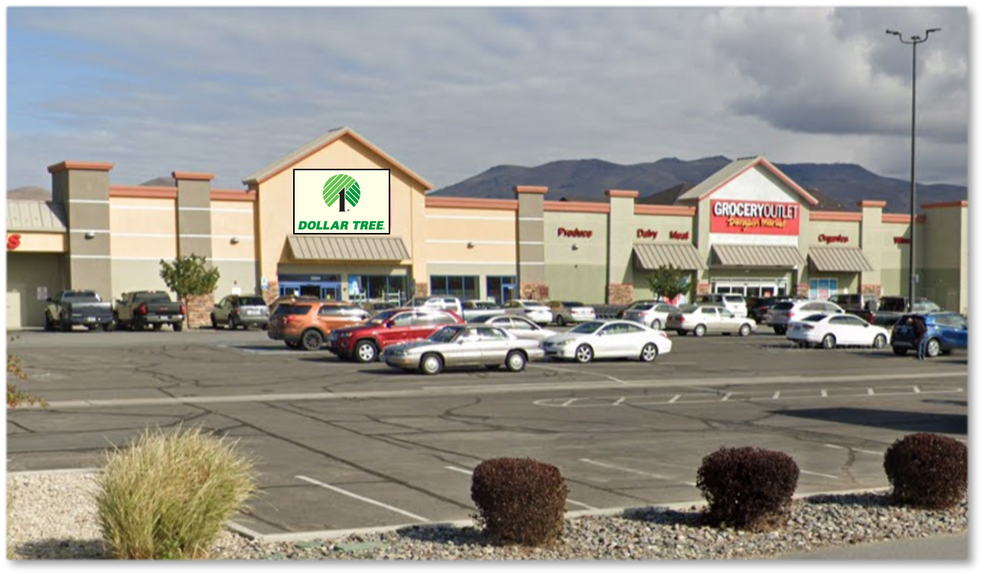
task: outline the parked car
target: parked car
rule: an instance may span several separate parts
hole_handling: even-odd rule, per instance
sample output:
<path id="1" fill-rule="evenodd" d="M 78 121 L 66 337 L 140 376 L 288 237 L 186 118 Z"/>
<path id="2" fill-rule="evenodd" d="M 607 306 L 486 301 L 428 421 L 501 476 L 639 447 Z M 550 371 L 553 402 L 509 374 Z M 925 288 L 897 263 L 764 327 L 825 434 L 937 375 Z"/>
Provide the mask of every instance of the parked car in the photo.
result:
<path id="1" fill-rule="evenodd" d="M 114 319 L 111 302 L 104 302 L 97 292 L 90 290 L 70 290 L 61 292 L 53 298 L 48 298 L 44 314 L 44 330 L 49 331 L 57 330 L 70 331 L 73 326 L 81 325 L 90 330 L 98 329 L 111 330 L 114 325 Z"/>
<path id="2" fill-rule="evenodd" d="M 558 333 L 545 328 L 534 322 L 524 317 L 516 315 L 490 314 L 491 315 L 477 316 L 471 320 L 472 323 L 492 325 L 506 330 L 520 338 L 527 338 L 541 341 Z"/>
<path id="3" fill-rule="evenodd" d="M 371 362 L 377 359 L 380 352 L 389 346 L 426 338 L 443 326 L 462 323 L 462 319 L 452 311 L 400 308 L 381 312 L 363 324 L 351 327 L 336 329 L 329 335 L 328 342 L 329 350 L 343 360 L 355 359 L 360 362 Z"/>
<path id="4" fill-rule="evenodd" d="M 262 297 L 255 295 L 228 295 L 220 300 L 214 307 L 210 315 L 211 325 L 214 330 L 223 324 L 232 330 L 242 327 L 246 329 L 257 327 L 268 330 L 270 311 Z"/>
<path id="5" fill-rule="evenodd" d="M 596 319 L 596 313 L 594 308 L 581 302 L 571 301 L 551 301 L 547 304 L 553 316 L 553 321 L 556 325 L 560 326 L 594 320 Z"/>
<path id="6" fill-rule="evenodd" d="M 869 313 L 869 315 L 866 319 L 871 323 L 876 324 L 881 326 L 892 327 L 904 316 L 909 313 L 908 308 L 908 298 L 899 296 L 891 296 L 887 297 L 882 297 L 879 301 L 877 311 Z M 914 302 L 912 313 L 925 314 L 929 314 L 942 311 L 942 308 L 932 301 L 925 298 L 919 298 Z"/>
<path id="7" fill-rule="evenodd" d="M 824 313 L 817 313 L 805 317 L 789 324 L 786 335 L 787 339 L 797 343 L 802 347 L 811 346 L 821 346 L 826 349 L 832 349 L 841 346 L 861 346 L 882 349 L 889 343 L 889 332 L 884 328 L 873 325 L 854 315 L 845 313 L 830 314 Z"/>
<path id="8" fill-rule="evenodd" d="M 437 374 L 447 367 L 468 366 L 484 366 L 488 369 L 495 369 L 504 364 L 508 371 L 517 372 L 524 370 L 527 362 L 541 359 L 545 356 L 538 340 L 519 338 L 497 327 L 487 325 L 463 324 L 442 327 L 423 340 L 389 346 L 382 352 L 381 359 L 389 366 L 409 371 L 416 370 L 429 375 Z"/>
<path id="9" fill-rule="evenodd" d="M 463 303 L 463 319 L 468 323 L 478 316 L 495 315 L 500 315 L 505 313 L 505 309 L 494 301 L 473 300 L 469 300 Z"/>
<path id="10" fill-rule="evenodd" d="M 748 316 L 754 320 L 760 325 L 765 323 L 768 310 L 778 303 L 784 301 L 792 301 L 801 299 L 788 296 L 771 296 L 769 297 L 750 297 L 746 299 L 746 303 L 748 311 Z"/>
<path id="11" fill-rule="evenodd" d="M 406 303 L 404 307 L 411 308 L 416 308 L 442 310 L 447 310 L 455 313 L 459 318 L 462 317 L 463 309 L 461 302 L 457 297 L 441 296 L 432 296 L 428 297 L 420 297 L 414 298 Z"/>
<path id="12" fill-rule="evenodd" d="M 776 303 L 767 313 L 765 324 L 773 328 L 775 334 L 785 335 L 790 322 L 798 320 L 817 313 L 836 314 L 843 314 L 844 310 L 832 302 L 812 300 L 789 300 Z"/>
<path id="13" fill-rule="evenodd" d="M 585 364 L 597 358 L 637 358 L 645 362 L 652 362 L 657 356 L 669 353 L 672 349 L 672 343 L 664 332 L 658 331 L 638 323 L 624 320 L 613 320 L 609 321 L 592 321 L 583 323 L 566 332 L 547 338 L 542 345 L 547 356 L 559 359 L 572 359 Z"/>
<path id="14" fill-rule="evenodd" d="M 398 302 L 379 300 L 369 300 L 360 303 L 360 306 L 372 316 L 382 311 L 394 309 L 400 307 Z"/>
<path id="15" fill-rule="evenodd" d="M 149 326 L 158 331 L 165 325 L 170 325 L 175 332 L 182 332 L 186 313 L 185 307 L 181 302 L 172 301 L 169 295 L 162 291 L 135 291 L 124 293 L 116 303 L 115 314 L 115 320 L 119 329 L 136 330 L 143 330 Z"/>
<path id="16" fill-rule="evenodd" d="M 638 300 L 634 301 L 630 304 L 621 308 L 615 315 L 615 319 L 625 319 L 625 314 L 636 305 L 645 304 L 653 304 L 658 303 L 664 301 L 653 299 L 646 299 L 644 300 Z"/>
<path id="17" fill-rule="evenodd" d="M 708 333 L 737 334 L 743 337 L 747 336 L 756 330 L 757 325 L 753 319 L 744 317 L 739 317 L 723 306 L 710 304 L 693 304 L 682 307 L 678 312 L 667 317 L 666 330 L 674 330 L 680 335 L 685 335 L 692 332 L 696 337 L 701 337 Z"/>
<path id="18" fill-rule="evenodd" d="M 748 309 L 743 295 L 734 293 L 728 293 L 722 294 L 717 293 L 713 294 L 707 294 L 699 297 L 697 303 L 700 304 L 713 304 L 722 306 L 728 309 L 737 317 L 744 318 L 748 316 Z"/>
<path id="19" fill-rule="evenodd" d="M 870 313 L 875 312 L 878 307 L 878 297 L 873 294 L 868 294 L 853 293 L 849 294 L 838 294 L 830 298 L 829 301 L 835 303 L 847 312 L 845 313 L 852 314 L 864 319 L 868 318 Z"/>
<path id="20" fill-rule="evenodd" d="M 521 315 L 539 324 L 544 325 L 549 324 L 553 319 L 553 315 L 549 307 L 535 300 L 517 300 L 508 300 L 504 307 L 507 314 Z"/>
<path id="21" fill-rule="evenodd" d="M 915 338 L 914 331 L 907 321 L 911 318 L 921 318 L 926 323 L 928 340 L 926 350 L 927 357 L 935 357 L 941 354 L 948 355 L 955 349 L 966 349 L 968 341 L 968 322 L 966 317 L 955 313 L 947 312 L 920 314 L 908 314 L 904 316 L 895 325 L 892 330 L 890 343 L 895 354 L 904 356 L 910 349 L 916 350 L 918 343 Z"/>
<path id="22" fill-rule="evenodd" d="M 283 305 L 288 305 L 299 302 L 320 302 L 322 299 L 316 296 L 287 294 L 280 296 L 268 304 L 269 315 L 273 314 Z"/>
<path id="23" fill-rule="evenodd" d="M 662 301 L 653 300 L 635 302 L 627 309 L 623 311 L 622 318 L 640 323 L 649 326 L 654 329 L 659 330 L 665 327 L 668 316 L 679 312 L 679 308 Z"/>
<path id="24" fill-rule="evenodd" d="M 288 348 L 312 351 L 321 349 L 331 333 L 337 329 L 361 324 L 369 318 L 368 312 L 352 303 L 333 301 L 305 301 L 293 303 L 283 303 L 270 317 L 267 332 L 269 338 L 273 340 L 282 340 Z"/>

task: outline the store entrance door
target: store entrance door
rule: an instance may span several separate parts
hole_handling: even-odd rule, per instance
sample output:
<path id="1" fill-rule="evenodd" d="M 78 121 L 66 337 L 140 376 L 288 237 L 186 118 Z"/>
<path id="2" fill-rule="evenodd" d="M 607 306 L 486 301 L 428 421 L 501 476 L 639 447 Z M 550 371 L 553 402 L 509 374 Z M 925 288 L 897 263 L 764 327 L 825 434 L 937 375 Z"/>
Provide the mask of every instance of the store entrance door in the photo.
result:
<path id="1" fill-rule="evenodd" d="M 722 294 L 739 294 L 745 297 L 761 297 L 782 296 L 786 294 L 786 288 L 785 283 L 774 280 L 744 280 L 738 279 L 732 280 L 721 279 L 723 280 L 715 280 L 712 285 L 712 292 Z"/>
<path id="2" fill-rule="evenodd" d="M 502 298 L 501 303 L 505 303 L 507 301 L 512 300 L 517 298 L 516 293 L 516 284 L 512 283 L 502 284 Z"/>

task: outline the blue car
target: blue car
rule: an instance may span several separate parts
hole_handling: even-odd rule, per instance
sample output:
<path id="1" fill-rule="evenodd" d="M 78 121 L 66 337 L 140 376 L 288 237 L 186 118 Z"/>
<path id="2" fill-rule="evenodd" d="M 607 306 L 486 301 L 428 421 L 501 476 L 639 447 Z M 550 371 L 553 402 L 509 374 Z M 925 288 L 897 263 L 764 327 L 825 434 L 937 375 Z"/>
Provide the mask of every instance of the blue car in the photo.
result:
<path id="1" fill-rule="evenodd" d="M 926 351 L 927 357 L 935 357 L 941 354 L 948 355 L 955 349 L 967 349 L 968 320 L 964 316 L 950 312 L 939 312 L 927 314 L 908 314 L 903 316 L 892 329 L 891 338 L 891 346 L 896 355 L 905 355 L 909 349 L 916 350 L 918 345 L 914 332 L 908 320 L 919 318 L 926 323 L 928 340 Z"/>

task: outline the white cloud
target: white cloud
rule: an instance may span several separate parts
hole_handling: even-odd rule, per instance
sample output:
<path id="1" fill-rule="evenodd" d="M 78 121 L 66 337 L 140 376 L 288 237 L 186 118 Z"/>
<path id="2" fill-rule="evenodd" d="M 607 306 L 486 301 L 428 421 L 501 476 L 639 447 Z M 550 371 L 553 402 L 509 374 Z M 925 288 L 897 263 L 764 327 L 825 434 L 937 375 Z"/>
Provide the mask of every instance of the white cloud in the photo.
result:
<path id="1" fill-rule="evenodd" d="M 88 74 L 59 92 L 49 91 L 8 113 L 20 119 L 8 135 L 8 185 L 45 184 L 44 166 L 68 158 L 116 162 L 112 181 L 133 184 L 176 170 L 216 171 L 216 186 L 238 186 L 241 178 L 338 124 L 351 126 L 440 187 L 500 164 L 537 164 L 558 159 L 593 157 L 624 163 L 651 161 L 664 156 L 692 157 L 764 153 L 781 162 L 859 161 L 876 171 L 892 173 L 901 167 L 885 149 L 908 150 L 908 87 L 904 53 L 884 35 L 881 11 L 650 9 L 333 9 L 142 9 L 10 10 L 10 28 L 72 41 L 68 47 L 53 43 L 46 56 L 49 69 L 32 72 L 57 76 L 67 62 Z M 927 43 L 921 73 L 920 133 L 933 140 L 920 165 L 920 173 L 959 183 L 966 180 L 967 40 L 954 30 L 954 11 L 940 11 L 946 41 Z M 23 83 L 11 75 L 7 91 L 13 95 Z M 12 42 L 10 58 L 19 57 Z"/>

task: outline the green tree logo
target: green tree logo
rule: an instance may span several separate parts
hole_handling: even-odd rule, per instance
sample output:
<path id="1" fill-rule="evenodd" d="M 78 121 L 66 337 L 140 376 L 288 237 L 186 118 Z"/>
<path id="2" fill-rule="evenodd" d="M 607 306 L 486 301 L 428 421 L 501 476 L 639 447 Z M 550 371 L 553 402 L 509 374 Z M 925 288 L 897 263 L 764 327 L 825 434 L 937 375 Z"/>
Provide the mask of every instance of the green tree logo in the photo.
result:
<path id="1" fill-rule="evenodd" d="M 355 207 L 358 203 L 360 199 L 360 188 L 358 182 L 350 176 L 343 174 L 338 174 L 328 179 L 323 186 L 323 198 L 327 206 L 331 207 L 337 202 L 339 202 L 339 211 L 342 212 L 346 211 L 346 206 L 351 207 Z"/>

